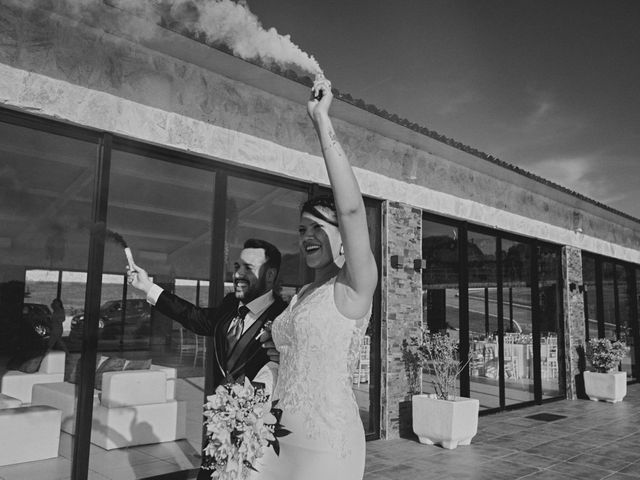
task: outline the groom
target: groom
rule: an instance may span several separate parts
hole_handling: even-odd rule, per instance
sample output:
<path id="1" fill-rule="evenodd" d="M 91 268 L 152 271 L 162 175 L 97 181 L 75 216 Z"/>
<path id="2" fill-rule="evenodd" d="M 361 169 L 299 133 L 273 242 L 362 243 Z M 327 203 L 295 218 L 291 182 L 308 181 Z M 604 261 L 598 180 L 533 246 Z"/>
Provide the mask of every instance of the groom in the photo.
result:
<path id="1" fill-rule="evenodd" d="M 277 351 L 264 348 L 257 337 L 265 322 L 274 320 L 286 307 L 285 302 L 273 293 L 273 288 L 280 269 L 281 254 L 275 246 L 263 240 L 250 239 L 245 242 L 239 257 L 235 262 L 233 279 L 234 291 L 226 296 L 219 305 L 213 308 L 200 308 L 177 296 L 164 290 L 150 280 L 146 271 L 136 265 L 134 271 L 128 270 L 128 281 L 134 287 L 144 292 L 148 301 L 159 312 L 176 321 L 195 334 L 213 337 L 213 389 L 222 384 L 240 379 L 245 376 L 251 380 L 262 381 L 265 374 L 273 386 L 275 375 L 268 370 L 270 359 L 277 362 Z M 198 480 L 210 478 L 211 471 L 200 469 Z M 265 334 L 259 339 L 264 341 Z"/>

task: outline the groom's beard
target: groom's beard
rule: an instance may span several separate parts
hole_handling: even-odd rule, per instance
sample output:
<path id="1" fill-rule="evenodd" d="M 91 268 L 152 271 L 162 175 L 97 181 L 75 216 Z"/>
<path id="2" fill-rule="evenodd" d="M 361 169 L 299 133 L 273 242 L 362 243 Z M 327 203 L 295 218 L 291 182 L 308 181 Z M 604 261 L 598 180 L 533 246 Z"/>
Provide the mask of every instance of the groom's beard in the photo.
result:
<path id="1" fill-rule="evenodd" d="M 257 298 L 267 292 L 267 284 L 265 275 L 262 275 L 252 283 L 251 280 L 245 277 L 234 279 L 234 289 L 236 298 L 246 304 Z M 247 285 L 244 289 L 237 289 L 238 283 Z"/>

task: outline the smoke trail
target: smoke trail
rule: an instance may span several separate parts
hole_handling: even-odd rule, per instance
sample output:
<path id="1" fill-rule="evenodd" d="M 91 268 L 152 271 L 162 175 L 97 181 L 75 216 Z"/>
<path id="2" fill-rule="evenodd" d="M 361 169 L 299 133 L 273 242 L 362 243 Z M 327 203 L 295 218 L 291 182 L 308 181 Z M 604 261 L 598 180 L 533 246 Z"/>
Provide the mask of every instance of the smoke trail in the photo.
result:
<path id="1" fill-rule="evenodd" d="M 100 25 L 104 22 L 102 5 L 107 5 L 119 10 L 121 14 L 111 17 L 109 21 L 115 22 L 129 34 L 136 38 L 151 38 L 154 34 L 152 28 L 146 29 L 141 22 L 136 22 L 133 17 L 144 18 L 152 25 L 167 22 L 213 45 L 224 45 L 236 55 L 246 60 L 258 59 L 266 65 L 275 64 L 285 69 L 293 65 L 313 75 L 323 72 L 316 59 L 303 51 L 291 41 L 290 35 L 280 35 L 275 28 L 265 29 L 255 14 L 251 12 L 245 0 L 194 0 L 56 0 L 55 5 L 55 12 L 81 19 L 92 25 Z M 34 9 L 41 8 L 42 0 L 0 0 L 14 7 L 26 9 Z"/>
<path id="2" fill-rule="evenodd" d="M 96 222 L 94 223 L 87 220 L 78 220 L 78 229 L 84 229 L 88 228 L 91 233 L 96 234 L 100 236 L 104 236 L 105 241 L 110 242 L 115 242 L 123 248 L 127 248 L 128 246 L 122 235 L 112 230 L 107 229 L 104 222 Z"/>
<path id="3" fill-rule="evenodd" d="M 170 16 L 193 32 L 204 36 L 209 43 L 216 44 L 223 44 L 232 50 L 234 54 L 244 59 L 249 60 L 257 58 L 266 63 L 275 63 L 283 67 L 293 64 L 312 74 L 323 73 L 314 57 L 307 54 L 291 41 L 290 36 L 279 34 L 275 28 L 265 30 L 256 16 L 249 9 L 245 1 L 241 0 L 237 3 L 230 0 L 177 0 L 171 5 Z"/>
<path id="4" fill-rule="evenodd" d="M 118 233 L 114 231 L 107 229 L 105 233 L 107 234 L 105 238 L 108 242 L 108 240 L 112 240 L 119 244 L 122 248 L 127 248 L 128 246 L 126 242 L 122 236 Z"/>

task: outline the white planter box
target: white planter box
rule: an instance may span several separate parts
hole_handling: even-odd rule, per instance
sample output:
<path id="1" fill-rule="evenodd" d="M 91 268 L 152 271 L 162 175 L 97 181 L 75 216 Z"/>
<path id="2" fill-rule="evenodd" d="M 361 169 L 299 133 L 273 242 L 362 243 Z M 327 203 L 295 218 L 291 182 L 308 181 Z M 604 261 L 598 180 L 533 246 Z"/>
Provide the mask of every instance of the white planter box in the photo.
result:
<path id="1" fill-rule="evenodd" d="M 427 444 L 438 444 L 447 449 L 452 449 L 460 445 L 469 445 L 472 439 L 477 433 L 479 405 L 479 400 L 462 397 L 458 397 L 454 400 L 442 400 L 424 394 L 412 396 L 413 429 L 419 439 L 420 443 Z"/>
<path id="2" fill-rule="evenodd" d="M 627 392 L 627 376 L 626 372 L 599 373 L 598 372 L 584 371 L 583 375 L 585 387 L 585 392 L 591 400 L 595 401 L 600 400 L 615 403 L 623 400 Z"/>

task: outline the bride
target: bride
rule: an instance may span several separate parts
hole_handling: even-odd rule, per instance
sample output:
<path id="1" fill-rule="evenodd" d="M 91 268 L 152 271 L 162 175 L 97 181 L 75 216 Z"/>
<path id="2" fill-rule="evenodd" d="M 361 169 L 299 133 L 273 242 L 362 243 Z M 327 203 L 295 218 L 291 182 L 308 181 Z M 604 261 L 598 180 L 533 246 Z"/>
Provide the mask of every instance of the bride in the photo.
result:
<path id="1" fill-rule="evenodd" d="M 273 323 L 272 338 L 280 354 L 280 368 L 274 396 L 283 412 L 281 423 L 291 434 L 280 438 L 280 453 L 277 457 L 272 449 L 268 449 L 257 468 L 254 478 L 261 480 L 355 480 L 364 478 L 365 442 L 364 431 L 351 386 L 351 374 L 370 315 L 372 298 L 377 282 L 377 268 L 370 246 L 364 204 L 355 176 L 334 131 L 328 112 L 333 98 L 330 82 L 323 78 L 315 82 L 307 108 L 319 139 L 334 197 L 321 197 L 310 200 L 303 205 L 300 213 L 299 246 L 308 267 L 314 270 L 314 281 L 301 289 L 287 308 Z"/>

